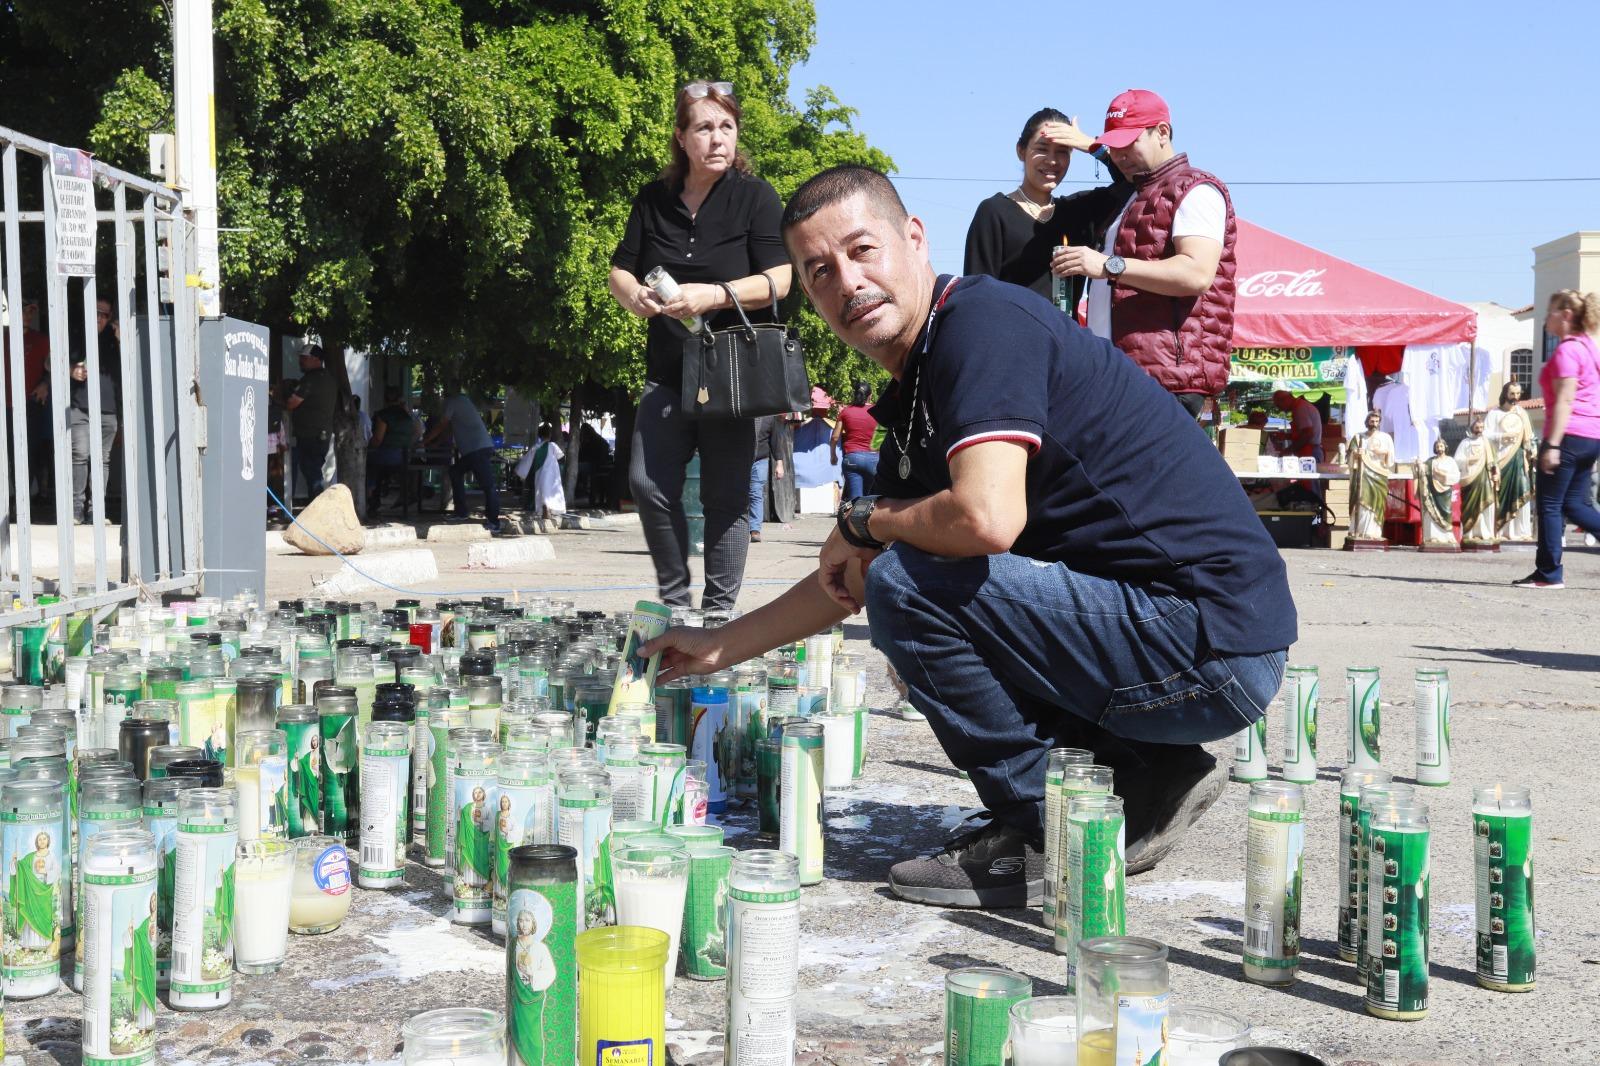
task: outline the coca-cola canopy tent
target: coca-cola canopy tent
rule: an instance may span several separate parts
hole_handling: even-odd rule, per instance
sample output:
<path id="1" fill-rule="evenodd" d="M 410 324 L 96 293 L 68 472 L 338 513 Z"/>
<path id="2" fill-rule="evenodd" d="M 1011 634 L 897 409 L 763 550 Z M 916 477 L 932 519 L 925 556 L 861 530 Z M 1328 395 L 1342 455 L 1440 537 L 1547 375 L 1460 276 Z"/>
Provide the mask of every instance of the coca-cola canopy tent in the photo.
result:
<path id="1" fill-rule="evenodd" d="M 1477 315 L 1471 309 L 1393 280 L 1240 219 L 1236 239 L 1237 284 L 1233 347 L 1440 345 L 1474 341 Z"/>

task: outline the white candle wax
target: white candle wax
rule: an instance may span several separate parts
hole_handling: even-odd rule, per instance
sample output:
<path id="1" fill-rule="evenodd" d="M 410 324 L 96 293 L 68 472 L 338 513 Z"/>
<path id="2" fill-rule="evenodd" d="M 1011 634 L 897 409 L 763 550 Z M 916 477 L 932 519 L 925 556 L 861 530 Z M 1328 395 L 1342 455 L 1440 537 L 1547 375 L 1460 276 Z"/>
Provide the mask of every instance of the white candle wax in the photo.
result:
<path id="1" fill-rule="evenodd" d="M 234 926 L 235 965 L 243 972 L 261 972 L 261 968 L 278 965 L 286 956 L 291 893 L 290 887 L 293 871 L 291 854 L 279 858 L 241 858 L 235 866 L 235 900 L 236 916 Z"/>
<path id="2" fill-rule="evenodd" d="M 1011 1034 L 1012 1066 L 1057 1066 L 1075 1059 L 1077 1034 L 1076 1019 L 1069 1015 L 1031 1020 L 1023 1030 L 1013 1021 Z"/>
<path id="3" fill-rule="evenodd" d="M 669 948 L 665 965 L 665 986 L 671 990 L 677 964 L 687 885 L 687 876 L 650 876 L 639 871 L 615 870 L 614 875 L 618 924 L 654 928 L 669 934 Z"/>
<path id="4" fill-rule="evenodd" d="M 234 773 L 234 782 L 239 794 L 238 812 L 239 840 L 245 842 L 258 840 L 261 835 L 260 803 L 259 798 L 261 776 L 259 765 L 235 766 Z"/>

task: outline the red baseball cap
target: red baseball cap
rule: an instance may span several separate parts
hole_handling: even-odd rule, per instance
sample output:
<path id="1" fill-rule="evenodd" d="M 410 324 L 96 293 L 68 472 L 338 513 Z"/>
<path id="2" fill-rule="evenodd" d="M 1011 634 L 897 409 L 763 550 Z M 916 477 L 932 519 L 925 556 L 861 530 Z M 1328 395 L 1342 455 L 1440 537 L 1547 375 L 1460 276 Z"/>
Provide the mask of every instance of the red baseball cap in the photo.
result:
<path id="1" fill-rule="evenodd" d="M 1104 130 L 1095 144 L 1116 148 L 1125 148 L 1132 144 L 1145 129 L 1164 123 L 1171 124 L 1170 112 L 1164 100 L 1153 91 L 1133 89 L 1121 93 L 1110 102 L 1105 119 Z"/>

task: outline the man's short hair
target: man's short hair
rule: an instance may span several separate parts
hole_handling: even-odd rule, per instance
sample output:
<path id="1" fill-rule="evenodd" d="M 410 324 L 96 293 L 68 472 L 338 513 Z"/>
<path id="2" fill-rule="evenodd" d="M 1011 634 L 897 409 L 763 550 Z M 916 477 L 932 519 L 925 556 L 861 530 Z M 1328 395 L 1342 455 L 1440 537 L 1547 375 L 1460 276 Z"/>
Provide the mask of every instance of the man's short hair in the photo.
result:
<path id="1" fill-rule="evenodd" d="M 901 222 L 908 217 L 908 213 L 894 186 L 883 173 L 866 166 L 847 164 L 830 168 L 815 175 L 802 184 L 789 199 L 782 218 L 781 230 L 785 237 L 791 228 L 808 220 L 820 210 L 860 193 L 868 197 L 881 218 L 891 222 Z"/>

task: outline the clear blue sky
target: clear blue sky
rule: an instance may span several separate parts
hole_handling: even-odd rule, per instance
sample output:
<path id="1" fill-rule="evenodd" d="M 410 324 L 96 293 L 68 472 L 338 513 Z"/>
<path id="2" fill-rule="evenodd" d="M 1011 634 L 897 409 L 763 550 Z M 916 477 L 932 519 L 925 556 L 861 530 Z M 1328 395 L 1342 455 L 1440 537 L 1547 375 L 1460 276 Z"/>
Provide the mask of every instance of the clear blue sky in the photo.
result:
<path id="1" fill-rule="evenodd" d="M 937 268 L 959 271 L 966 229 L 978 200 L 1019 183 L 1014 145 L 1026 116 L 1046 105 L 1077 116 L 1085 130 L 1098 133 L 1107 102 L 1126 87 L 1153 88 L 1170 103 L 1178 147 L 1229 183 L 1238 213 L 1265 227 L 1447 298 L 1519 305 L 1532 301 L 1532 247 L 1579 229 L 1600 229 L 1600 183 L 1332 187 L 1250 186 L 1243 181 L 1600 177 L 1600 63 L 1600 3 L 1457 3 L 1264 3 L 1020 4 L 941 0 L 816 0 L 818 42 L 807 65 L 794 71 L 794 94 L 821 83 L 858 111 L 857 127 L 895 160 L 906 205 L 928 223 Z M 1093 159 L 1077 154 L 1066 181 L 1095 179 Z"/>

